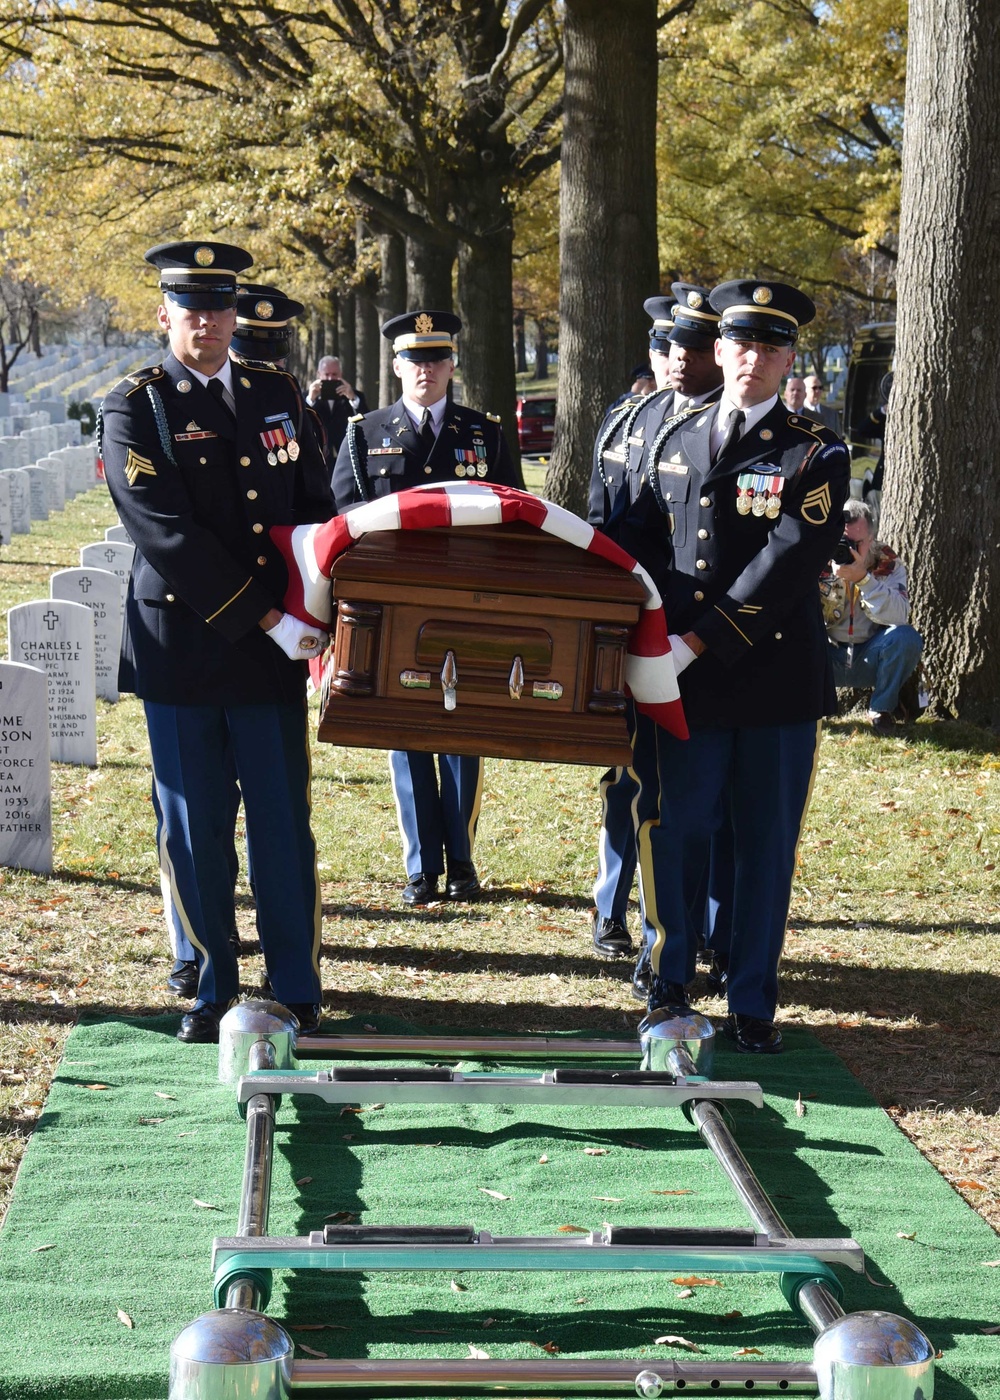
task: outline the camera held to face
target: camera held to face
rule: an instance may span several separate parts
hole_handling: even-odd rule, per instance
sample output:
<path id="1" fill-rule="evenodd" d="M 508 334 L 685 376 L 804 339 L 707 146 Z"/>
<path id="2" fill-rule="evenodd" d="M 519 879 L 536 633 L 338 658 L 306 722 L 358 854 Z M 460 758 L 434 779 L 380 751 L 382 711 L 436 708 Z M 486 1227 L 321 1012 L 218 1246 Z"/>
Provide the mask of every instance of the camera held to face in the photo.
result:
<path id="1" fill-rule="evenodd" d="M 849 565 L 855 562 L 853 550 L 858 547 L 857 542 L 851 540 L 845 533 L 838 542 L 832 556 L 833 563 L 840 565 Z"/>

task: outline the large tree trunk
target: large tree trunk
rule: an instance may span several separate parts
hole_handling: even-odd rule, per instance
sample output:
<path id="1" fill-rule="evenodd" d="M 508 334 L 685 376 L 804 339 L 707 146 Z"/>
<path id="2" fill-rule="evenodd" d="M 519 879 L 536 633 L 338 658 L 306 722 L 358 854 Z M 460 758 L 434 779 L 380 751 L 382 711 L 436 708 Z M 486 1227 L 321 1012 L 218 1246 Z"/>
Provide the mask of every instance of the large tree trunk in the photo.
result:
<path id="1" fill-rule="evenodd" d="M 374 298 L 374 288 L 358 288 L 355 294 L 355 337 L 356 343 L 355 386 L 363 390 L 370 409 L 377 407 L 379 393 L 380 349 L 379 314 Z"/>
<path id="2" fill-rule="evenodd" d="M 408 310 L 433 309 L 450 312 L 453 307 L 452 275 L 456 254 L 456 240 L 436 242 L 410 235 L 406 239 L 406 278 L 407 282 L 406 301 Z M 407 206 L 421 218 L 426 215 L 411 195 L 407 194 Z"/>
<path id="3" fill-rule="evenodd" d="M 356 316 L 355 299 L 351 290 L 339 292 L 337 302 L 337 336 L 338 354 L 341 359 L 343 372 L 349 382 L 355 383 L 357 353 L 356 346 Z"/>
<path id="4" fill-rule="evenodd" d="M 911 0 L 898 278 L 897 368 L 887 419 L 885 492 L 879 533 L 899 550 L 910 569 L 913 621 L 925 638 L 925 669 L 940 711 L 1000 729 L 1000 468 L 995 447 L 1000 438 L 1000 403 L 991 366 L 1000 298 L 1000 100 L 1000 10 L 994 0 Z"/>
<path id="5" fill-rule="evenodd" d="M 405 311 L 406 288 L 405 250 L 403 237 L 393 232 L 385 232 L 378 235 L 381 264 L 381 276 L 376 300 L 380 323 Z M 391 343 L 380 336 L 379 406 L 386 406 L 398 399 L 402 386 L 392 370 L 393 353 Z"/>
<path id="6" fill-rule="evenodd" d="M 463 402 L 479 410 L 499 414 L 513 460 L 519 459 L 515 412 L 516 385 L 513 353 L 512 216 L 501 181 L 486 176 L 462 186 L 465 198 L 458 218 L 472 235 L 458 246 L 458 288 L 459 310 L 464 326 L 459 343 Z"/>
<path id="7" fill-rule="evenodd" d="M 646 355 L 649 323 L 641 304 L 658 290 L 655 143 L 657 64 L 656 0 L 566 0 L 564 31 L 565 69 L 564 124 L 560 186 L 560 284 L 559 389 L 553 453 L 546 476 L 545 493 L 551 499 L 585 516 L 594 440 L 606 406 L 626 384 L 629 369 Z"/>

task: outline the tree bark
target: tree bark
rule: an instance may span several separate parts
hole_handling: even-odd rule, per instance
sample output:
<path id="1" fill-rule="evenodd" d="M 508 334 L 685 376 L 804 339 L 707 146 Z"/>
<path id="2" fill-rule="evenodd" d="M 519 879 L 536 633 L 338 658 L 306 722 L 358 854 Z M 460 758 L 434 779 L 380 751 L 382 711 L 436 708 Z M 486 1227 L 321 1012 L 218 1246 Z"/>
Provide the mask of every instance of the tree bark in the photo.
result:
<path id="1" fill-rule="evenodd" d="M 405 311 L 406 287 L 405 246 L 403 238 L 395 232 L 379 233 L 378 240 L 381 262 L 381 273 L 376 302 L 380 323 Z M 393 353 L 391 343 L 380 335 L 379 406 L 387 406 L 396 400 L 401 392 L 400 382 L 392 370 Z"/>
<path id="2" fill-rule="evenodd" d="M 885 489 L 879 535 L 899 550 L 909 567 L 914 623 L 924 636 L 924 668 L 939 711 L 997 729 L 1000 724 L 1000 469 L 995 445 L 1000 438 L 1000 407 L 991 362 L 995 352 L 997 311 L 1000 306 L 1000 168 L 995 157 L 1000 139 L 1000 12 L 993 0 L 911 0 L 898 278 L 897 368 L 887 416 Z"/>
<path id="3" fill-rule="evenodd" d="M 364 393 L 370 409 L 376 408 L 379 395 L 380 363 L 380 347 L 379 316 L 372 289 L 360 288 L 355 291 L 355 305 L 356 309 L 355 330 L 356 346 L 355 383 Z"/>
<path id="4" fill-rule="evenodd" d="M 450 312 L 453 308 L 452 274 L 457 250 L 457 242 L 433 242 L 411 234 L 406 237 L 406 310 L 433 309 Z M 413 196 L 407 194 L 407 206 L 423 218 L 424 216 Z"/>
<path id="5" fill-rule="evenodd" d="M 517 375 L 527 373 L 526 339 L 525 328 L 525 313 L 521 310 L 516 310 L 514 318 L 514 337 L 515 367 Z"/>
<path id="6" fill-rule="evenodd" d="M 536 323 L 535 350 L 535 365 L 533 379 L 537 381 L 543 381 L 548 379 L 549 369 L 549 345 L 547 329 L 542 323 Z"/>
<path id="7" fill-rule="evenodd" d="M 356 345 L 356 314 L 355 299 L 352 291 L 343 291 L 338 294 L 337 307 L 337 337 L 338 351 L 345 377 L 353 384 L 355 380 L 357 352 Z"/>
<path id="8" fill-rule="evenodd" d="M 559 392 L 553 454 L 546 476 L 546 496 L 585 516 L 594 439 L 607 403 L 616 396 L 630 369 L 648 350 L 648 322 L 641 303 L 658 289 L 655 141 L 657 65 L 656 0 L 566 0 L 564 25 L 565 83 L 560 200 L 560 351 Z"/>

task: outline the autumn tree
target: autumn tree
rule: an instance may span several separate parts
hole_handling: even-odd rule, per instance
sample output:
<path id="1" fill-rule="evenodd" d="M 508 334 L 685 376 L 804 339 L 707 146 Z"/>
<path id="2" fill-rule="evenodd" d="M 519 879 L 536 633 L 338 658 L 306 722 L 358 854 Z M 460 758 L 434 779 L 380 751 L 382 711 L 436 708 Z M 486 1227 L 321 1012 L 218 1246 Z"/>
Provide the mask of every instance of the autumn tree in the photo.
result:
<path id="1" fill-rule="evenodd" d="M 925 670 L 941 712 L 1000 729 L 1000 473 L 995 446 L 1000 433 L 1000 413 L 992 355 L 1000 295 L 1000 172 L 996 158 L 1000 134 L 1000 9 L 990 0 L 954 0 L 945 8 L 931 0 L 911 0 L 909 65 L 900 234 L 897 367 L 887 420 L 886 468 L 881 531 L 909 561 L 915 623 L 925 638 Z"/>

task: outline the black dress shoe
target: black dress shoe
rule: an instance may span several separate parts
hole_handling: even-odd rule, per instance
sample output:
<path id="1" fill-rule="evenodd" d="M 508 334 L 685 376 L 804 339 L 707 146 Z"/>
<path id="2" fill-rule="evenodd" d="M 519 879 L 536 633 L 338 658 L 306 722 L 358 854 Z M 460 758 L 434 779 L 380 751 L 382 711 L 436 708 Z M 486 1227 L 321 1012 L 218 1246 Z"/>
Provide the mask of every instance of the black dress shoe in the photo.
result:
<path id="1" fill-rule="evenodd" d="M 728 972 L 725 960 L 713 954 L 709 968 L 706 974 L 706 982 L 709 990 L 716 995 L 724 995 L 728 981 Z"/>
<path id="2" fill-rule="evenodd" d="M 321 1017 L 321 1008 L 320 1004 L 296 1003 L 287 1003 L 286 1007 L 296 1018 L 299 1024 L 298 1035 L 303 1036 L 315 1034 L 319 1030 Z"/>
<path id="3" fill-rule="evenodd" d="M 177 1033 L 177 1039 L 187 1043 L 217 1043 L 219 1039 L 219 1023 L 222 1017 L 230 1007 L 236 1004 L 236 998 L 228 1002 L 198 1002 L 192 1010 L 182 1017 L 180 1028 Z"/>
<path id="4" fill-rule="evenodd" d="M 167 986 L 179 996 L 187 998 L 196 997 L 199 977 L 198 969 L 196 961 L 178 959 L 174 964 L 166 981 Z"/>
<path id="5" fill-rule="evenodd" d="M 449 867 L 446 885 L 446 892 L 448 900 L 471 901 L 478 899 L 482 891 L 475 867 L 471 862 L 456 862 Z"/>
<path id="6" fill-rule="evenodd" d="M 633 951 L 632 942 L 624 921 L 614 918 L 599 918 L 596 911 L 592 916 L 593 945 L 599 957 L 609 960 L 630 957 Z"/>
<path id="7" fill-rule="evenodd" d="M 242 941 L 239 932 L 234 927 L 229 936 L 229 943 L 234 953 L 238 956 L 242 953 Z"/>
<path id="8" fill-rule="evenodd" d="M 684 985 L 665 981 L 656 976 L 650 975 L 647 1008 L 649 1012 L 660 1010 L 667 1010 L 678 1015 L 689 1015 L 692 1009 L 687 996 Z"/>
<path id="9" fill-rule="evenodd" d="M 782 1037 L 772 1021 L 733 1013 L 727 1017 L 723 1027 L 723 1032 L 729 1039 L 734 1041 L 738 1050 L 743 1053 L 760 1054 L 780 1054 L 783 1047 Z"/>
<path id="10" fill-rule="evenodd" d="M 402 893 L 402 901 L 409 905 L 426 905 L 437 899 L 437 876 L 419 873 L 409 880 Z"/>
<path id="11" fill-rule="evenodd" d="M 650 978 L 650 965 L 647 959 L 640 957 L 637 961 L 631 980 L 632 993 L 635 998 L 643 1002 L 648 1002 Z"/>

